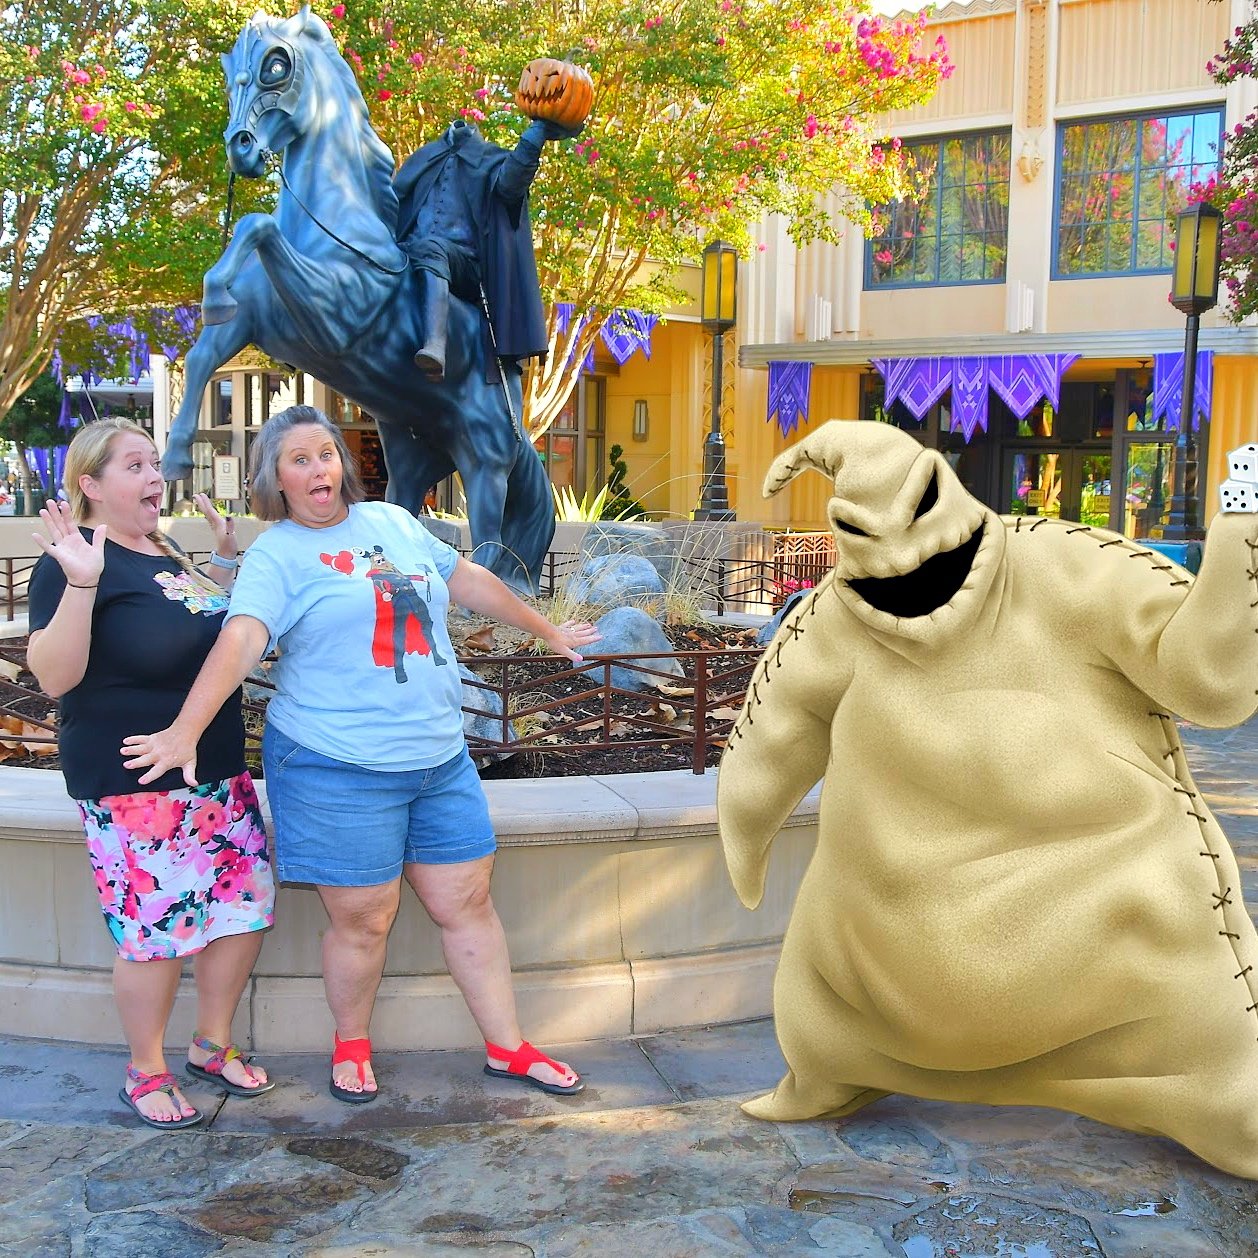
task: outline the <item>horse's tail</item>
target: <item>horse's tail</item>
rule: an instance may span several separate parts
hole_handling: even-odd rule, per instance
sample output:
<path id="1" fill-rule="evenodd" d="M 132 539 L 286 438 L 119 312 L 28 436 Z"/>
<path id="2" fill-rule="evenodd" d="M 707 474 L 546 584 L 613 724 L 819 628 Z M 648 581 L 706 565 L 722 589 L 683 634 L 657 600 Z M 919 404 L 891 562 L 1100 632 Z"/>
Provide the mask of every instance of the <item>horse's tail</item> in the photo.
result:
<path id="1" fill-rule="evenodd" d="M 533 593 L 537 593 L 543 572 L 545 557 L 553 540 L 555 529 L 554 501 L 545 467 L 535 448 L 525 435 L 521 440 L 519 453 L 509 473 L 502 531 L 504 545 L 520 562 L 524 570 L 520 575 Z"/>

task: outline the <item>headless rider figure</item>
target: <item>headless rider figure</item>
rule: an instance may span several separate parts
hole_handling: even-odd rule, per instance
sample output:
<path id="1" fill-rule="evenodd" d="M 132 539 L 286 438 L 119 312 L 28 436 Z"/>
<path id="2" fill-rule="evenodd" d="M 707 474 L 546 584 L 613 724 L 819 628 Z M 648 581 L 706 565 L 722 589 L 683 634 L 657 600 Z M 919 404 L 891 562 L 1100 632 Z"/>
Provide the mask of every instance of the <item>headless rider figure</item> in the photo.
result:
<path id="1" fill-rule="evenodd" d="M 432 378 L 441 379 L 445 369 L 449 292 L 480 308 L 480 286 L 484 284 L 497 356 L 515 361 L 546 354 L 547 338 L 528 213 L 528 190 L 536 172 L 544 141 L 573 137 L 582 130 L 534 120 L 511 150 L 486 142 L 475 127 L 459 119 L 406 160 L 393 181 L 399 201 L 398 240 L 417 272 L 424 342 L 415 355 L 415 363 Z M 497 379 L 492 353 L 485 353 L 486 379 Z"/>

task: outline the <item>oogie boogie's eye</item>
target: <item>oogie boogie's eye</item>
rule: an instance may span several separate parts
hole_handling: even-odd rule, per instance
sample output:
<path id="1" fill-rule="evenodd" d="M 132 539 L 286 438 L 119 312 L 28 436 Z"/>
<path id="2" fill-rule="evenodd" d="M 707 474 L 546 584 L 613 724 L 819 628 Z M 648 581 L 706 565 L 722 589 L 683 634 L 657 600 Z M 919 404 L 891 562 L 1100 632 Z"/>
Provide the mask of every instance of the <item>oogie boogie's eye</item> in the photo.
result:
<path id="1" fill-rule="evenodd" d="M 932 472 L 930 481 L 925 489 L 914 514 L 914 519 L 920 519 L 937 504 L 939 498 L 937 472 Z"/>
<path id="2" fill-rule="evenodd" d="M 274 86 L 284 81 L 289 75 L 291 71 L 291 62 L 287 53 L 279 48 L 268 53 L 264 58 L 259 76 L 259 83 L 264 86 Z"/>

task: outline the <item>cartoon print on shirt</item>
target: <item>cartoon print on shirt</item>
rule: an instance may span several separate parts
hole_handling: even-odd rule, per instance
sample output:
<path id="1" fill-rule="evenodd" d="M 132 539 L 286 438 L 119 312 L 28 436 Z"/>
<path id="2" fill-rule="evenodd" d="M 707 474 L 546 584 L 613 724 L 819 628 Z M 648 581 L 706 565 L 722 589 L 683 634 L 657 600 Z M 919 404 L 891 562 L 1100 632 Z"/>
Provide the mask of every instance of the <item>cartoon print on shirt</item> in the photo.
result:
<path id="1" fill-rule="evenodd" d="M 353 576 L 355 556 L 367 560 L 368 568 L 365 575 L 374 587 L 376 616 L 372 642 L 373 663 L 381 667 L 392 667 L 397 683 L 405 683 L 408 679 L 404 666 L 404 656 L 409 653 L 432 656 L 435 666 L 445 666 L 450 662 L 437 652 L 433 618 L 429 609 L 430 570 L 406 574 L 384 555 L 383 548 L 376 544 L 370 551 L 355 547 L 352 551 L 341 551 L 336 555 L 320 554 L 320 560 L 335 570 Z M 423 598 L 417 588 L 417 584 L 423 585 Z"/>
<path id="2" fill-rule="evenodd" d="M 229 596 L 224 592 L 217 592 L 208 588 L 185 572 L 158 572 L 153 579 L 161 586 L 165 597 L 172 601 L 182 602 L 190 612 L 216 614 L 225 611 L 229 604 Z"/>

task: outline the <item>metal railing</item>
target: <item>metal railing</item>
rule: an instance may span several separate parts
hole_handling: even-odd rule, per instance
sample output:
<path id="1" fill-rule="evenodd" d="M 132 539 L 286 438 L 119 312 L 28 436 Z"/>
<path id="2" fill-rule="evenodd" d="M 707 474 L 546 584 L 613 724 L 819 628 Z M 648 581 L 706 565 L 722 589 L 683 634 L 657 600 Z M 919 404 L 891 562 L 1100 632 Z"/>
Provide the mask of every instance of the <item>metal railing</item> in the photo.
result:
<path id="1" fill-rule="evenodd" d="M 464 656 L 458 659 L 481 680 L 464 683 L 498 700 L 480 700 L 485 706 L 464 705 L 464 712 L 500 727 L 500 736 L 470 735 L 467 742 L 474 756 L 491 759 L 527 750 L 548 757 L 599 750 L 661 748 L 683 751 L 693 772 L 703 774 L 709 753 L 725 744 L 762 649 L 737 647 L 614 656 L 587 655 L 578 666 L 544 655 Z M 12 755 L 19 747 L 33 754 L 56 745 L 56 703 L 41 692 L 18 682 L 26 668 L 25 646 L 0 644 L 0 747 Z M 246 683 L 246 751 L 256 753 L 272 682 L 256 675 Z M 653 690 L 630 690 L 616 670 L 652 678 Z M 674 660 L 683 669 L 680 677 L 665 664 Z M 559 695 L 548 693 L 560 685 L 573 692 Z"/>

